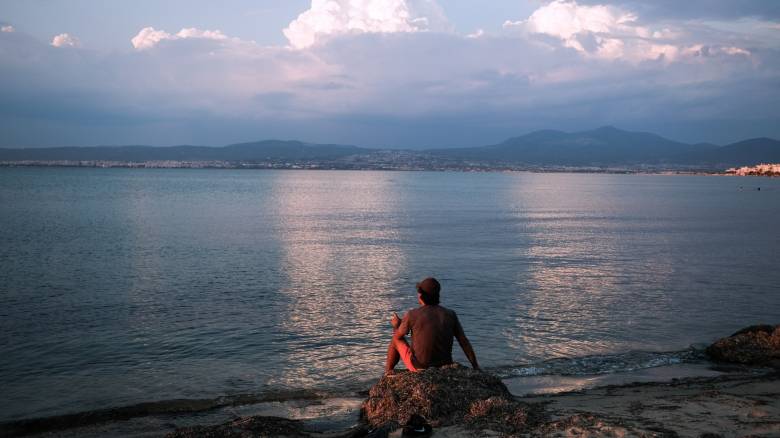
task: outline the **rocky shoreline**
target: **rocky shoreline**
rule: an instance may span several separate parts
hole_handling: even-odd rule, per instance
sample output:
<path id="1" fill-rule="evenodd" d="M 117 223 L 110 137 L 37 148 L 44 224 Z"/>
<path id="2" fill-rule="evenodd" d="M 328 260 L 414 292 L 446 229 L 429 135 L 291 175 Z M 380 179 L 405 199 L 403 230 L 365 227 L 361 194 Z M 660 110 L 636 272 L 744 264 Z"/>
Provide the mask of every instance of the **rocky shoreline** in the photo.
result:
<path id="1" fill-rule="evenodd" d="M 468 413 L 459 412 L 457 408 L 441 412 L 443 416 L 429 422 L 434 427 L 431 436 L 452 438 L 515 436 L 540 437 L 773 437 L 780 436 L 780 371 L 765 369 L 736 368 L 727 374 L 717 377 L 679 379 L 663 383 L 642 383 L 603 387 L 568 393 L 540 396 L 516 397 L 493 396 L 484 400 L 460 404 L 468 407 Z M 200 426 L 180 429 L 167 436 L 172 437 L 229 437 L 272 436 L 338 438 L 369 437 L 405 437 L 401 422 L 388 418 L 388 412 L 377 412 L 372 418 L 382 423 L 372 426 L 370 420 L 352 429 L 325 433 L 307 431 L 304 422 L 272 417 L 250 417 L 217 426 Z M 410 412 L 407 405 L 394 413 Z"/>
<path id="2" fill-rule="evenodd" d="M 403 372 L 384 376 L 371 388 L 361 411 L 361 424 L 356 428 L 338 435 L 343 437 L 432 436 L 470 437 L 495 436 L 570 436 L 593 437 L 624 436 L 655 437 L 780 436 L 780 326 L 759 325 L 746 328 L 707 347 L 707 354 L 715 361 L 740 365 L 721 377 L 692 378 L 663 383 L 648 383 L 606 387 L 573 393 L 533 397 L 514 397 L 500 379 L 489 374 L 455 365 L 416 373 Z M 170 437 L 221 436 L 279 436 L 281 431 L 262 429 L 278 427 L 280 419 L 269 420 L 263 427 L 251 420 L 247 428 L 236 422 L 211 428 L 196 427 L 176 430 Z M 283 432 L 288 436 L 310 436 L 303 427 L 292 427 Z"/>
<path id="3" fill-rule="evenodd" d="M 218 425 L 183 425 L 175 421 L 155 430 L 131 434 L 136 436 L 203 437 L 237 437 L 274 436 L 338 438 L 415 436 L 407 434 L 415 430 L 431 432 L 419 436 L 454 437 L 520 436 L 601 437 L 621 436 L 654 437 L 780 437 L 780 326 L 750 326 L 707 347 L 707 354 L 720 368 L 721 374 L 715 377 L 692 377 L 662 382 L 622 384 L 548 395 L 514 397 L 498 377 L 457 365 L 415 373 L 402 372 L 382 377 L 364 396 L 359 423 L 349 428 L 326 430 L 312 428 L 308 421 L 264 415 L 239 416 Z M 98 422 L 64 423 L 56 418 L 0 424 L 0 436 L 87 436 L 132 435 Z M 113 425 L 127 420 L 119 417 Z"/>

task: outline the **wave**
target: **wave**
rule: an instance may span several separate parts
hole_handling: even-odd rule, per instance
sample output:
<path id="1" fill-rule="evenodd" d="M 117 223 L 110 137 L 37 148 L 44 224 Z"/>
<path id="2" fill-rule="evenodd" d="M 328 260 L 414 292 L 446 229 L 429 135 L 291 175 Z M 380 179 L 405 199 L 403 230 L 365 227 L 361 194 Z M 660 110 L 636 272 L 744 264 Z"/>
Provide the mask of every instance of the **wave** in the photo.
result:
<path id="1" fill-rule="evenodd" d="M 686 350 L 667 352 L 656 352 L 634 351 L 619 354 L 607 355 L 597 355 L 569 358 L 558 358 L 532 363 L 498 367 L 488 370 L 502 379 L 550 375 L 571 376 L 598 375 L 603 374 L 629 372 L 656 367 L 687 363 L 695 363 L 706 360 L 703 350 L 692 347 Z"/>

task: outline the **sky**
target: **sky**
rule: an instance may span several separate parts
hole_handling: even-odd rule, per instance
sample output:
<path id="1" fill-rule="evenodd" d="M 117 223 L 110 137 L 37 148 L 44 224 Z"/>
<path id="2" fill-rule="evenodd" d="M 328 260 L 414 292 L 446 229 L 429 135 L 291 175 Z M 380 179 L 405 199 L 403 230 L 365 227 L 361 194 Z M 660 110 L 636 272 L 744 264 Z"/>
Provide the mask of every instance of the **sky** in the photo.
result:
<path id="1" fill-rule="evenodd" d="M 372 147 L 411 148 L 480 146 L 541 129 L 576 131 L 610 125 L 629 130 L 654 132 L 679 141 L 724 144 L 752 137 L 780 137 L 780 1 L 772 0 L 443 0 L 137 0 L 0 0 L 0 147 L 83 146 L 129 144 L 173 145 L 177 144 L 218 145 L 267 139 L 293 139 L 318 143 L 341 143 Z"/>

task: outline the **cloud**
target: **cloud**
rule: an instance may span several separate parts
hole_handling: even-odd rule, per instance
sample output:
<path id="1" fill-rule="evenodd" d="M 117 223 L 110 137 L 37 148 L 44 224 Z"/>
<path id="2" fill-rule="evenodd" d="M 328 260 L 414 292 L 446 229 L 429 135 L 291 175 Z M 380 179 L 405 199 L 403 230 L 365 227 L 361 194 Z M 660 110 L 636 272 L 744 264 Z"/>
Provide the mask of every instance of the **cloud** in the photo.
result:
<path id="1" fill-rule="evenodd" d="M 79 39 L 66 33 L 61 34 L 57 35 L 51 40 L 51 45 L 55 47 L 80 47 L 81 44 Z"/>
<path id="2" fill-rule="evenodd" d="M 685 28 L 675 29 L 673 25 L 665 26 L 654 26 L 640 23 L 639 16 L 634 12 L 616 6 L 604 5 L 581 5 L 572 0 L 555 0 L 536 9 L 527 20 L 505 22 L 504 27 L 508 29 L 516 29 L 529 34 L 545 35 L 556 38 L 561 41 L 563 45 L 589 57 L 613 60 L 621 60 L 635 63 L 650 60 L 662 60 L 666 62 L 672 62 L 694 57 L 713 56 L 717 54 L 750 56 L 749 50 L 733 46 L 722 47 L 706 45 L 698 41 L 684 41 Z"/>
<path id="3" fill-rule="evenodd" d="M 131 39 L 131 43 L 135 49 L 142 50 L 151 48 L 158 44 L 161 40 L 172 39 L 172 35 L 164 31 L 160 31 L 156 30 L 152 27 L 147 27 L 140 30 L 138 34 Z"/>
<path id="4" fill-rule="evenodd" d="M 583 4 L 603 4 L 627 8 L 637 11 L 644 17 L 648 19 L 668 18 L 689 19 L 736 19 L 750 17 L 768 20 L 775 20 L 780 19 L 780 2 L 773 0 L 729 0 L 723 1 L 703 0 L 579 0 Z"/>
<path id="5" fill-rule="evenodd" d="M 226 40 L 229 38 L 219 30 L 202 30 L 195 28 L 184 28 L 174 35 L 162 30 L 157 30 L 152 27 L 147 27 L 140 30 L 138 34 L 131 39 L 131 43 L 135 49 L 140 50 L 150 49 L 159 43 L 164 40 L 197 39 L 217 40 L 218 41 Z"/>
<path id="6" fill-rule="evenodd" d="M 720 47 L 718 50 L 729 55 L 738 55 L 749 56 L 751 55 L 750 51 L 737 47 Z"/>
<path id="7" fill-rule="evenodd" d="M 648 33 L 646 29 L 634 26 L 637 16 L 629 12 L 616 8 L 601 5 L 593 6 L 581 6 L 573 1 L 556 0 L 539 8 L 525 21 L 513 22 L 509 21 L 505 23 L 504 27 L 522 27 L 526 32 L 549 35 L 558 38 L 563 41 L 565 46 L 584 53 L 592 53 L 598 56 L 608 58 L 618 58 L 623 56 L 625 43 L 621 39 L 612 37 L 612 35 L 630 35 L 634 36 Z M 590 48 L 586 48 L 589 42 Z"/>
<path id="8" fill-rule="evenodd" d="M 415 32 L 431 30 L 443 30 L 446 26 L 446 17 L 435 0 L 312 0 L 310 8 L 295 19 L 283 31 L 291 46 L 299 49 L 309 47 L 324 37 L 347 34 Z"/>
<path id="9" fill-rule="evenodd" d="M 471 33 L 466 35 L 466 38 L 479 38 L 485 35 L 485 33 L 483 29 L 480 28 Z"/>
<path id="10" fill-rule="evenodd" d="M 15 28 L 11 25 L 4 25 L 0 27 L 0 32 L 7 33 L 11 33 L 15 32 Z"/>
<path id="11" fill-rule="evenodd" d="M 265 138 L 293 138 L 309 141 L 404 147 L 479 145 L 540 128 L 583 129 L 605 124 L 655 131 L 681 139 L 719 141 L 757 135 L 780 136 L 780 121 L 776 109 L 780 96 L 780 49 L 766 40 L 765 33 L 731 31 L 700 22 L 648 21 L 639 12 L 615 5 L 600 7 L 561 1 L 541 5 L 533 14 L 511 23 L 505 31 L 480 33 L 476 38 L 451 32 L 413 31 L 340 31 L 315 36 L 315 43 L 302 50 L 263 46 L 215 31 L 187 28 L 175 33 L 146 27 L 133 38 L 133 48 L 113 52 L 59 50 L 20 31 L 0 37 L 0 128 L 4 133 L 0 145 L 22 144 L 171 143 L 219 144 Z M 548 22 L 545 13 L 562 18 Z"/>
<path id="12" fill-rule="evenodd" d="M 559 37 L 571 46 L 579 46 L 579 43 L 572 38 L 581 33 L 599 33 L 608 34 L 623 31 L 637 20 L 637 16 L 629 12 L 616 8 L 601 5 L 593 6 L 581 6 L 573 1 L 555 0 L 549 4 L 539 8 L 527 19 L 527 26 L 530 31 Z"/>

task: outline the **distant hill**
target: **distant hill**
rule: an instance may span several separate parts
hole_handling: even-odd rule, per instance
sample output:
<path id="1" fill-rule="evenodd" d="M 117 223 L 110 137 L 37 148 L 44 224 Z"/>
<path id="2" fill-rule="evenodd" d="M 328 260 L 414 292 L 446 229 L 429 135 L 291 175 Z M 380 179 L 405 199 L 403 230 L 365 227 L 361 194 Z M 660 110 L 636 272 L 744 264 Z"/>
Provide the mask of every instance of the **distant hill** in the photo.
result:
<path id="1" fill-rule="evenodd" d="M 295 141 L 268 140 L 259 142 L 235 144 L 222 147 L 193 146 L 187 145 L 167 147 L 141 146 L 58 147 L 52 148 L 0 149 L 0 161 L 21 161 L 25 160 L 42 161 L 56 161 L 60 160 L 79 161 L 95 160 L 136 162 L 173 160 L 178 161 L 238 161 L 285 160 L 297 161 L 306 160 L 323 160 L 336 159 L 348 156 L 370 152 L 371 150 L 354 146 L 326 144 L 312 144 Z"/>
<path id="2" fill-rule="evenodd" d="M 593 130 L 573 133 L 551 130 L 538 131 L 519 137 L 511 138 L 499 144 L 472 148 L 444 149 L 428 151 L 433 154 L 452 158 L 538 165 L 557 165 L 580 166 L 607 165 L 674 164 L 681 155 L 690 156 L 706 155 L 716 150 L 717 146 L 706 144 L 689 144 L 673 141 L 650 133 L 625 131 L 612 127 L 604 127 Z"/>
<path id="3" fill-rule="evenodd" d="M 709 165 L 715 167 L 731 167 L 748 166 L 763 163 L 780 163 L 780 141 L 768 138 L 755 138 L 734 143 L 703 153 L 692 153 L 679 156 L 677 161 L 683 164 L 696 164 Z"/>
<path id="4" fill-rule="evenodd" d="M 570 166 L 575 167 L 608 166 L 636 167 L 644 165 L 673 168 L 680 167 L 723 169 L 730 167 L 780 162 L 780 141 L 767 138 L 757 138 L 722 146 L 703 143 L 691 144 L 673 141 L 651 133 L 626 131 L 611 127 L 602 127 L 594 130 L 570 133 L 553 130 L 543 130 L 512 138 L 495 145 L 465 148 L 433 149 L 424 151 L 390 150 L 381 151 L 349 145 L 304 143 L 297 141 L 271 140 L 214 147 L 184 145 L 169 147 L 135 146 L 70 147 L 15 149 L 0 149 L 0 161 L 115 161 L 119 162 L 176 161 L 273 162 L 350 162 L 345 168 L 370 168 L 374 164 L 390 161 L 395 165 L 413 164 L 412 168 L 462 168 L 473 163 L 491 165 L 533 166 Z"/>

